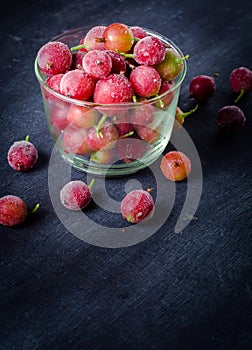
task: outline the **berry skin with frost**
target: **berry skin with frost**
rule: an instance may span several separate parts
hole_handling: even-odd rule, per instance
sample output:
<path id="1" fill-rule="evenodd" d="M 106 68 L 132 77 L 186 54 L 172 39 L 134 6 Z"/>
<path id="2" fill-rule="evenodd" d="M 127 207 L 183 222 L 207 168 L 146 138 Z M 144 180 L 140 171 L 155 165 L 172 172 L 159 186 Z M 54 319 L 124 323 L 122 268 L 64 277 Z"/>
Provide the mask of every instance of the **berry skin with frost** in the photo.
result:
<path id="1" fill-rule="evenodd" d="M 112 74 L 107 77 L 100 79 L 96 84 L 94 92 L 94 102 L 104 104 L 113 104 L 125 102 L 131 102 L 132 98 L 134 94 L 131 84 L 127 78 L 118 74 Z"/>
<path id="2" fill-rule="evenodd" d="M 236 98 L 235 103 L 238 102 L 245 92 L 248 92 L 252 91 L 252 71 L 245 67 L 238 67 L 233 70 L 230 75 L 229 80 L 230 85 L 234 92 L 239 93 L 238 97 Z"/>
<path id="3" fill-rule="evenodd" d="M 219 128 L 223 131 L 228 133 L 232 133 L 243 127 L 246 121 L 245 115 L 244 114 L 242 110 L 238 107 L 234 105 L 229 105 L 231 106 L 225 106 L 220 109 L 217 113 L 216 120 L 216 122 Z"/>
<path id="4" fill-rule="evenodd" d="M 160 167 L 163 174 L 168 180 L 175 181 L 181 181 L 185 179 L 189 174 L 191 171 L 191 162 L 189 158 L 183 153 L 178 151 L 171 151 L 166 154 L 163 157 L 161 161 Z"/>
<path id="5" fill-rule="evenodd" d="M 141 27 L 137 26 L 132 26 L 131 28 L 130 26 L 132 33 L 133 31 L 134 38 L 141 39 L 142 39 L 147 36 L 147 34 L 145 30 Z"/>
<path id="6" fill-rule="evenodd" d="M 147 220 L 151 218 L 154 212 L 154 201 L 152 195 L 148 192 L 144 190 L 133 190 L 126 195 L 123 199 L 121 203 L 121 213 L 124 219 L 131 223 L 136 224 L 142 222 L 143 220 Z"/>
<path id="7" fill-rule="evenodd" d="M 60 88 L 61 94 L 62 94 L 71 98 L 82 100 L 88 100 L 93 93 L 95 85 L 94 80 L 85 72 L 81 70 L 77 69 L 65 73 L 60 82 Z"/>
<path id="8" fill-rule="evenodd" d="M 37 58 L 38 60 L 38 65 L 41 71 L 48 75 L 53 75 L 66 72 L 70 69 L 72 62 L 72 56 L 70 51 L 68 47 L 64 43 L 55 41 L 55 42 L 51 41 L 53 42 L 49 42 L 42 46 L 38 52 Z"/>
<path id="9" fill-rule="evenodd" d="M 135 46 L 134 48 L 133 55 L 136 62 L 141 65 L 149 66 L 153 66 L 159 63 L 164 60 L 165 54 L 165 47 L 161 40 L 155 37 L 150 36 L 146 36 L 138 41 Z"/>
<path id="10" fill-rule="evenodd" d="M 32 143 L 28 141 L 29 137 L 28 135 L 25 140 L 14 142 L 9 149 L 7 157 L 9 165 L 15 170 L 22 172 L 28 171 L 29 170 L 34 166 L 37 161 L 38 157 L 38 153 L 37 149 Z"/>
<path id="11" fill-rule="evenodd" d="M 130 82 L 132 86 L 135 93 L 140 96 L 145 97 L 151 97 L 157 95 L 161 86 L 161 79 L 158 73 L 153 67 L 149 66 L 139 66 L 134 69 L 133 70 L 130 75 Z"/>
<path id="12" fill-rule="evenodd" d="M 46 82 L 47 86 L 48 86 L 53 90 L 58 93 L 62 93 L 60 91 L 60 82 L 62 78 L 65 75 L 61 73 L 60 74 L 52 75 L 54 76 L 49 76 L 46 80 Z"/>
<path id="13" fill-rule="evenodd" d="M 82 66 L 83 66 L 84 71 L 88 74 L 94 79 L 97 80 L 104 77 L 108 76 L 111 71 L 112 67 L 112 60 L 110 56 L 106 51 L 102 50 L 92 50 L 87 53 L 83 58 Z"/>
<path id="14" fill-rule="evenodd" d="M 91 202 L 92 198 L 92 196 L 91 189 L 94 181 L 92 180 L 90 184 L 88 185 L 84 182 L 83 181 L 75 180 L 76 181 L 71 181 L 68 183 L 61 189 L 60 194 L 60 199 L 62 204 L 67 208 L 71 210 L 79 210 L 83 209 Z"/>
<path id="15" fill-rule="evenodd" d="M 0 199 L 0 224 L 1 224 L 5 226 L 12 226 L 17 225 L 23 222 L 25 219 L 27 215 L 27 207 L 24 201 L 20 198 L 16 196 L 12 195 L 7 195 L 1 198 Z"/>
<path id="16" fill-rule="evenodd" d="M 97 41 L 96 39 L 102 37 L 105 29 L 107 28 L 104 26 L 94 26 L 96 27 L 92 27 L 87 33 L 84 39 L 84 44 L 87 51 L 96 50 L 103 50 L 104 48 L 104 43 L 102 42 Z"/>

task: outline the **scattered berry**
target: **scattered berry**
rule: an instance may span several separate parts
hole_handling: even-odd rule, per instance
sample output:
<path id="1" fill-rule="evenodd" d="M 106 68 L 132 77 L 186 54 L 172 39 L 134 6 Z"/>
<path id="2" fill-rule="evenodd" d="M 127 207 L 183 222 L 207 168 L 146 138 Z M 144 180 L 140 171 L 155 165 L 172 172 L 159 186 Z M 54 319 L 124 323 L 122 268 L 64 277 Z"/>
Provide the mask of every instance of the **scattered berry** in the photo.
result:
<path id="1" fill-rule="evenodd" d="M 171 151 L 166 154 L 163 157 L 161 161 L 160 167 L 163 174 L 166 178 L 172 181 L 180 181 L 184 179 L 188 176 L 191 171 L 191 162 L 190 160 L 184 153 L 176 151 Z"/>
<path id="2" fill-rule="evenodd" d="M 71 181 L 68 183 L 61 189 L 60 194 L 60 199 L 62 204 L 67 208 L 71 210 L 80 210 L 84 208 L 91 202 L 92 198 L 91 188 L 92 188 L 94 182 L 94 178 L 90 183 L 88 186 L 85 182 L 76 180 L 77 181 Z"/>
<path id="3" fill-rule="evenodd" d="M 217 125 L 219 126 L 221 130 L 227 132 L 231 133 L 234 132 L 240 128 L 244 126 L 246 120 L 245 116 L 243 112 L 239 107 L 232 105 L 228 106 L 225 106 L 220 109 L 217 113 L 216 120 Z"/>
<path id="4" fill-rule="evenodd" d="M 139 223 L 143 221 L 151 218 L 154 212 L 154 201 L 152 195 L 148 191 L 142 190 L 133 190 L 126 195 L 123 199 L 121 203 L 121 213 L 124 219 L 131 223 Z"/>
<path id="5" fill-rule="evenodd" d="M 8 160 L 9 165 L 15 170 L 23 172 L 30 170 L 35 164 L 37 161 L 38 157 L 38 153 L 37 149 L 32 143 L 28 141 L 30 136 L 26 136 L 25 140 L 14 142 L 14 143 L 9 149 L 7 158 Z"/>
<path id="6" fill-rule="evenodd" d="M 37 57 L 40 70 L 49 75 L 53 75 L 61 73 L 64 73 L 70 69 L 72 62 L 72 56 L 68 46 L 61 42 L 47 42 L 44 46 L 42 46 L 38 52 L 38 56 Z"/>
<path id="7" fill-rule="evenodd" d="M 17 225 L 23 222 L 25 219 L 27 215 L 27 207 L 24 201 L 20 198 L 16 196 L 12 195 L 7 195 L 1 198 L 0 199 L 0 223 L 3 225 L 8 226 L 12 226 Z"/>
<path id="8" fill-rule="evenodd" d="M 252 91 L 252 71 L 245 67 L 240 67 L 235 69 L 231 72 L 229 80 L 231 88 L 233 89 L 233 91 L 239 94 L 238 96 L 234 102 L 237 103 L 243 95 L 245 92 L 249 92 Z"/>
<path id="9" fill-rule="evenodd" d="M 187 112 L 183 112 L 180 107 L 177 106 L 176 109 L 175 119 L 173 128 L 173 132 L 174 132 L 180 129 L 184 123 L 185 118 L 190 115 L 194 113 L 198 108 L 198 105 L 196 105 L 195 108 L 192 109 Z"/>
<path id="10" fill-rule="evenodd" d="M 190 83 L 189 88 L 190 93 L 190 97 L 195 99 L 198 103 L 203 103 L 210 99 L 213 95 L 216 87 L 215 80 L 213 76 L 200 75 L 195 77 L 194 77 Z"/>

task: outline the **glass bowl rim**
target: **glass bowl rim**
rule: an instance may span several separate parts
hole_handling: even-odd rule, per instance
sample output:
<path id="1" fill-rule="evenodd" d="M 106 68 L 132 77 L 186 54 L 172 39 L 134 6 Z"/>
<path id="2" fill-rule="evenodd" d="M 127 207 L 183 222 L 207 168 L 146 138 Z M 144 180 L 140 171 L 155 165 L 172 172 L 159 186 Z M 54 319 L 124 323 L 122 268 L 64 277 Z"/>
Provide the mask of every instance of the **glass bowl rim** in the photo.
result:
<path id="1" fill-rule="evenodd" d="M 58 98 L 65 101 L 76 105 L 88 107 L 92 107 L 127 108 L 131 108 L 138 105 L 148 104 L 152 104 L 159 101 L 167 95 L 175 91 L 182 83 L 185 77 L 187 69 L 187 64 L 185 59 L 183 62 L 183 67 L 181 72 L 179 73 L 178 80 L 172 87 L 172 88 L 160 95 L 156 96 L 144 101 L 136 102 L 128 102 L 108 104 L 103 104 L 97 103 L 90 101 L 80 100 L 68 97 L 61 94 L 55 91 L 48 86 L 43 78 L 38 66 L 38 55 L 36 55 L 34 66 L 35 74 L 40 84 L 46 89 L 53 95 Z M 153 35 L 158 38 L 163 42 L 167 43 L 179 53 L 182 57 L 184 56 L 180 48 L 171 40 L 167 38 L 161 34 L 151 29 L 146 28 L 142 27 L 143 31 L 144 29 L 148 35 Z M 48 42 L 55 41 L 60 41 L 63 37 L 79 32 L 87 31 L 92 28 L 82 27 L 79 27 L 71 29 L 65 31 L 49 40 Z"/>

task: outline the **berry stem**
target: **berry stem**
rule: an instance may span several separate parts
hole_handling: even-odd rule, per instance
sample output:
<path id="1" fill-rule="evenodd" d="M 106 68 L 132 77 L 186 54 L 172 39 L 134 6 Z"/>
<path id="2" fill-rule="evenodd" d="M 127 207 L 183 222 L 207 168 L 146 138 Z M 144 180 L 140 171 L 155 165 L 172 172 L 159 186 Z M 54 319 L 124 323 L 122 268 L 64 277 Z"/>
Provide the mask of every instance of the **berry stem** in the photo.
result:
<path id="1" fill-rule="evenodd" d="M 164 104 L 162 99 L 159 99 L 158 101 L 160 105 L 160 108 L 163 109 L 164 108 Z M 154 96 L 159 97 L 159 95 L 157 94 Z"/>
<path id="2" fill-rule="evenodd" d="M 181 62 L 185 60 L 188 60 L 189 58 L 189 54 L 188 54 L 184 56 L 176 59 L 176 62 L 180 63 Z"/>
<path id="3" fill-rule="evenodd" d="M 29 140 L 30 136 L 28 135 L 26 135 L 25 140 L 27 143 Z"/>
<path id="4" fill-rule="evenodd" d="M 104 137 L 103 136 L 100 130 L 107 117 L 108 116 L 103 115 L 98 124 L 96 128 L 97 132 L 97 136 L 100 138 Z"/>
<path id="5" fill-rule="evenodd" d="M 133 130 L 129 132 L 119 137 L 121 138 L 119 139 L 124 138 L 125 138 L 133 135 L 134 133 L 134 131 Z"/>
<path id="6" fill-rule="evenodd" d="M 195 112 L 198 108 L 199 105 L 197 104 L 195 107 L 187 112 L 185 112 L 181 114 L 179 115 L 184 118 L 190 115 Z"/>
<path id="7" fill-rule="evenodd" d="M 93 178 L 89 184 L 88 186 L 91 190 L 94 184 L 95 180 L 94 178 Z"/>
<path id="8" fill-rule="evenodd" d="M 119 52 L 118 51 L 119 54 L 125 57 L 130 58 L 134 58 L 134 54 Z"/>
<path id="9" fill-rule="evenodd" d="M 132 39 L 136 42 L 140 41 L 140 39 L 135 37 Z"/>
<path id="10" fill-rule="evenodd" d="M 235 100 L 234 99 L 234 103 L 236 103 L 240 100 L 243 95 L 244 95 L 245 91 L 246 90 L 242 89 L 241 90 L 239 94 Z"/>
<path id="11" fill-rule="evenodd" d="M 137 99 L 136 95 L 133 95 L 132 99 L 134 103 L 137 103 Z"/>
<path id="12" fill-rule="evenodd" d="M 38 210 L 40 206 L 41 205 L 37 203 L 33 209 L 32 208 L 31 212 L 29 212 L 28 216 L 29 214 L 29 216 L 35 214 Z"/>
<path id="13" fill-rule="evenodd" d="M 71 51 L 72 52 L 78 50 L 79 50 L 86 47 L 85 44 L 83 44 L 75 46 L 70 49 Z"/>

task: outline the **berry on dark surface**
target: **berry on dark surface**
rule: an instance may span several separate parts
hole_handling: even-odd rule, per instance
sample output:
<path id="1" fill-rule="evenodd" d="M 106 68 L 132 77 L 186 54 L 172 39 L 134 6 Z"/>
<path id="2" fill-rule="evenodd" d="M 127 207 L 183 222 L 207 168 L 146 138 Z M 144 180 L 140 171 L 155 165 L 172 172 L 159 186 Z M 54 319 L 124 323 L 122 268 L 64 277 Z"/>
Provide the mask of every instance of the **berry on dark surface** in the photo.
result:
<path id="1" fill-rule="evenodd" d="M 223 131 L 228 133 L 232 133 L 244 126 L 246 119 L 244 114 L 242 110 L 238 107 L 234 105 L 223 106 L 217 113 L 216 120 L 216 122 L 219 128 Z"/>
<path id="2" fill-rule="evenodd" d="M 239 94 L 235 100 L 234 102 L 237 103 L 241 98 L 244 94 L 244 93 L 252 91 L 252 71 L 249 69 L 245 67 L 238 67 L 233 70 L 230 75 L 229 79 L 230 85 L 234 92 L 238 93 Z"/>
<path id="3" fill-rule="evenodd" d="M 25 140 L 14 142 L 14 143 L 9 149 L 7 157 L 9 165 L 15 170 L 22 172 L 28 171 L 29 170 L 34 166 L 37 161 L 38 157 L 38 152 L 36 147 L 32 143 L 28 141 L 30 136 L 26 136 Z"/>
<path id="4" fill-rule="evenodd" d="M 60 199 L 62 204 L 67 208 L 71 210 L 79 210 L 83 209 L 91 202 L 92 198 L 91 188 L 92 188 L 94 181 L 93 179 L 88 186 L 84 181 L 82 181 L 76 180 L 75 181 L 71 181 L 69 182 L 61 189 L 60 194 Z"/>
<path id="5" fill-rule="evenodd" d="M 163 174 L 168 180 L 175 181 L 179 181 L 183 180 L 188 176 L 191 171 L 191 162 L 189 158 L 183 153 L 178 151 L 170 151 L 164 155 L 161 161 L 160 166 L 161 170 Z"/>
<path id="6" fill-rule="evenodd" d="M 0 224 L 4 225 L 5 226 L 12 226 L 17 225 L 23 222 L 25 219 L 27 215 L 27 207 L 25 202 L 20 198 L 16 196 L 12 195 L 7 195 L 1 198 L 0 199 Z"/>
<path id="7" fill-rule="evenodd" d="M 154 212 L 154 201 L 152 195 L 148 192 L 144 190 L 133 190 L 126 195 L 123 199 L 121 203 L 121 213 L 124 219 L 131 223 L 136 224 L 141 222 L 145 220 L 145 221 L 151 218 Z"/>
<path id="8" fill-rule="evenodd" d="M 189 88 L 190 94 L 190 98 L 194 98 L 198 103 L 203 103 L 210 99 L 213 95 L 215 91 L 216 87 L 215 80 L 213 76 L 201 75 L 194 77 L 190 83 Z"/>

